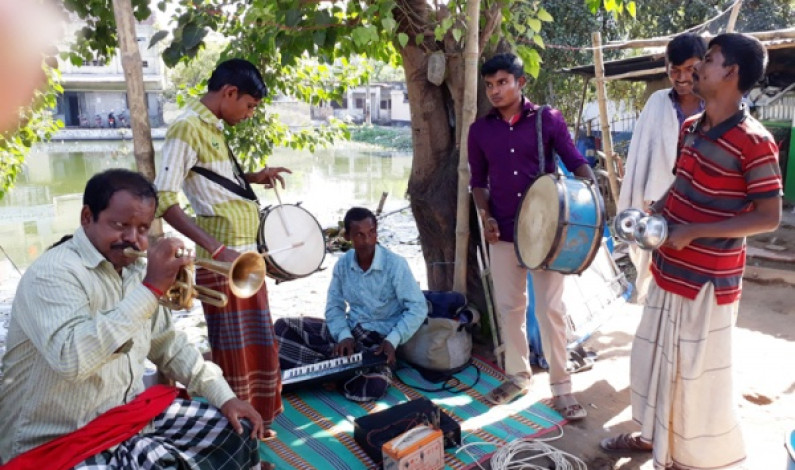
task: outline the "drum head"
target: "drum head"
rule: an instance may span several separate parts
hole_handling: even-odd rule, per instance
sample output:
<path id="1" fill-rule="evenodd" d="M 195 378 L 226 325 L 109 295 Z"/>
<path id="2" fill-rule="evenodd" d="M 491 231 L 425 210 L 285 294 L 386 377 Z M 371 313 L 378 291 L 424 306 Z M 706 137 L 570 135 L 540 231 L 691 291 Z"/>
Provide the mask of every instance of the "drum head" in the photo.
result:
<path id="1" fill-rule="evenodd" d="M 552 175 L 543 175 L 534 182 L 523 196 L 515 221 L 515 245 L 517 254 L 523 265 L 531 269 L 539 268 L 549 255 L 557 236 L 561 217 L 561 203 L 557 181 Z"/>
<path id="2" fill-rule="evenodd" d="M 325 256 L 325 242 L 321 227 L 315 218 L 307 211 L 298 205 L 280 205 L 269 209 L 260 224 L 259 240 L 264 249 L 263 254 L 268 254 L 268 262 L 275 265 L 281 271 L 295 278 L 308 276 L 319 269 Z"/>

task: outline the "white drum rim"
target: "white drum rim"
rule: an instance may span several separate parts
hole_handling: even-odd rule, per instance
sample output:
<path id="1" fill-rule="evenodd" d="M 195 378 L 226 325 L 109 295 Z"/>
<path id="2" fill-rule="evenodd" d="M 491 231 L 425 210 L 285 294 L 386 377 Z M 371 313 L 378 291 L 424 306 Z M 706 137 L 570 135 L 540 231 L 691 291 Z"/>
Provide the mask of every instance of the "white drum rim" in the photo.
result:
<path id="1" fill-rule="evenodd" d="M 555 250 L 562 232 L 561 215 L 565 213 L 565 201 L 561 196 L 561 183 L 555 175 L 551 174 L 546 174 L 540 176 L 533 181 L 522 196 L 517 214 L 515 218 L 514 231 L 514 246 L 517 257 L 522 265 L 528 269 L 535 269 L 544 268 L 547 263 L 551 259 L 551 255 Z M 538 189 L 550 183 L 558 195 L 557 216 L 554 228 L 546 231 L 547 234 L 552 233 L 551 242 L 545 246 L 546 252 L 540 260 L 535 259 L 528 259 L 530 254 L 525 250 L 520 247 L 519 238 L 534 238 L 532 237 L 519 237 L 524 234 L 522 221 L 520 216 L 526 201 L 537 193 L 543 194 L 544 191 Z M 554 208 L 550 205 L 550 209 Z"/>
<path id="2" fill-rule="evenodd" d="M 299 204 L 281 204 L 267 207 L 262 210 L 263 214 L 260 218 L 257 235 L 257 243 L 259 251 L 265 256 L 268 265 L 280 272 L 274 274 L 272 269 L 265 270 L 267 275 L 278 282 L 283 282 L 306 277 L 320 270 L 326 254 L 326 244 L 322 229 L 316 217 L 310 212 Z M 286 211 L 299 210 L 302 215 L 309 218 L 302 221 L 305 222 L 311 221 L 309 230 L 320 236 L 314 240 L 321 243 L 317 247 L 317 252 L 321 254 L 316 264 L 309 265 L 309 268 L 299 273 L 292 271 L 277 260 L 277 256 L 268 255 L 268 242 L 265 235 L 267 221 L 269 216 L 278 217 L 278 215 L 274 212 L 280 209 Z M 317 232 L 313 232 L 316 227 Z"/>
<path id="3" fill-rule="evenodd" d="M 519 227 L 518 213 L 514 229 L 514 246 L 517 257 L 522 266 L 530 270 L 547 269 L 553 260 L 557 258 L 563 248 L 562 235 L 567 229 L 566 223 L 561 223 L 561 213 L 566 216 L 565 220 L 568 220 L 569 206 L 567 198 L 563 197 L 566 190 L 563 180 L 566 176 L 551 173 L 539 176 L 528 188 L 523 195 L 520 204 L 520 211 L 526 198 L 535 184 L 545 177 L 551 181 L 558 193 L 559 208 L 557 225 L 553 242 L 544 260 L 533 266 L 526 263 L 517 243 Z M 597 220 L 596 230 L 597 234 L 594 238 L 588 253 L 579 266 L 570 270 L 554 269 L 564 274 L 580 274 L 588 268 L 598 253 L 605 226 L 605 205 L 600 193 L 592 181 L 580 178 L 575 178 L 582 181 L 592 194 L 597 206 Z"/>

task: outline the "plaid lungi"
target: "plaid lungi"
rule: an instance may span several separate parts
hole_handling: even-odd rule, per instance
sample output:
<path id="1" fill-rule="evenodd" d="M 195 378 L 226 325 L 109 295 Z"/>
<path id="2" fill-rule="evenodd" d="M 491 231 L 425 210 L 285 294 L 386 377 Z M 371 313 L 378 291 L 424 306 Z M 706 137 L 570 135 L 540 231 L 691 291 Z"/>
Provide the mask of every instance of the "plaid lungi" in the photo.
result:
<path id="1" fill-rule="evenodd" d="M 279 344 L 279 359 L 281 368 L 285 370 L 312 364 L 333 358 L 333 349 L 336 343 L 323 319 L 310 317 L 279 318 L 273 327 Z M 365 402 L 379 399 L 385 394 L 392 381 L 392 371 L 387 365 L 365 370 L 361 370 L 353 377 L 342 384 L 343 393 L 348 399 L 359 402 Z M 385 336 L 373 331 L 368 331 L 358 325 L 352 329 L 356 351 L 374 350 L 381 344 Z"/>
<path id="2" fill-rule="evenodd" d="M 694 470 L 728 468 L 738 464 L 745 459 L 745 451 L 736 407 L 732 368 L 732 331 L 736 318 L 739 302 L 723 305 L 717 305 L 712 282 L 704 285 L 696 298 L 692 300 L 663 290 L 652 279 L 641 321 L 633 343 L 631 355 L 631 395 L 633 419 L 641 424 L 641 434 L 643 439 L 653 443 L 654 468 L 666 468 L 674 463 L 681 467 Z"/>
<path id="3" fill-rule="evenodd" d="M 222 369 L 224 377 L 238 398 L 249 402 L 261 415 L 267 428 L 282 410 L 281 397 L 281 372 L 279 368 L 278 347 L 273 332 L 273 326 L 268 305 L 267 289 L 265 283 L 255 296 L 245 299 L 234 296 L 229 289 L 228 278 L 205 269 L 197 269 L 196 284 L 224 293 L 229 300 L 226 306 L 222 308 L 203 303 L 204 314 L 207 321 L 208 337 L 212 352 L 212 361 Z"/>
<path id="4" fill-rule="evenodd" d="M 228 421 L 217 408 L 203 402 L 178 398 L 167 409 L 152 421 L 153 431 L 135 435 L 112 449 L 100 453 L 75 466 L 73 470 L 150 469 L 233 470 L 259 469 L 260 463 L 257 440 L 250 437 L 251 427 L 247 420 L 241 420 L 245 432 L 241 435 L 237 434 Z"/>

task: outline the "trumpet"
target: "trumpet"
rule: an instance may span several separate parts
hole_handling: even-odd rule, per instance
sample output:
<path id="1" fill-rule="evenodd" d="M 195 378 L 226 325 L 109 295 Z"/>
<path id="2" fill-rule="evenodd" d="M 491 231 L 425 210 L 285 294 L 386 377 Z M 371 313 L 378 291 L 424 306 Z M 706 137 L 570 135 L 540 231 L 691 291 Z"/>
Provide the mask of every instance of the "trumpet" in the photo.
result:
<path id="1" fill-rule="evenodd" d="M 222 275 L 229 279 L 230 291 L 236 296 L 242 298 L 249 298 L 259 291 L 265 280 L 266 270 L 266 263 L 262 256 L 256 251 L 243 252 L 234 262 L 222 262 L 209 259 L 197 258 L 190 264 L 182 267 L 178 273 L 175 282 L 171 285 L 160 299 L 160 304 L 169 308 L 176 310 L 190 309 L 194 298 L 214 306 L 223 307 L 227 304 L 228 298 L 224 293 L 195 284 L 194 277 L 196 265 Z M 124 248 L 123 253 L 127 256 L 146 257 L 146 253 L 129 248 Z M 181 257 L 186 256 L 186 251 L 178 250 L 176 256 Z"/>

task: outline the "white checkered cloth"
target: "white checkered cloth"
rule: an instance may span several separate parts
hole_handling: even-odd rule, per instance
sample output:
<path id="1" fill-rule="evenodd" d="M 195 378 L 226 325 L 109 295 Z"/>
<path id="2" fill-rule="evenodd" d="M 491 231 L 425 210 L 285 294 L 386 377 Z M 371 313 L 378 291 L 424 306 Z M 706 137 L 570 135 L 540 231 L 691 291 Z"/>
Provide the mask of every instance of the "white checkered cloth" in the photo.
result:
<path id="1" fill-rule="evenodd" d="M 206 470 L 239 470 L 260 469 L 258 441 L 250 437 L 251 428 L 248 421 L 241 421 L 245 430 L 241 436 L 237 434 L 220 410 L 206 403 L 178 398 L 162 413 L 153 420 L 154 431 L 140 433 L 123 442 L 114 448 L 100 453 L 75 466 L 74 470 L 140 469 L 145 470 L 177 469 Z"/>

